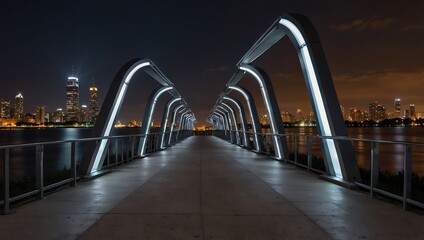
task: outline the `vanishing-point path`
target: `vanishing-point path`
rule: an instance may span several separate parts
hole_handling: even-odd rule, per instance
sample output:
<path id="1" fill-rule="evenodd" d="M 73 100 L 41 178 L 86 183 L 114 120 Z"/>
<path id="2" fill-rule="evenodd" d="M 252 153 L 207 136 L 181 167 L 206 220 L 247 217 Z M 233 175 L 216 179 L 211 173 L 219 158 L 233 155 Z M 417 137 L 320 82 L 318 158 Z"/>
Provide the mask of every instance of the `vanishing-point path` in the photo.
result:
<path id="1" fill-rule="evenodd" d="M 66 189 L 48 196 L 43 200 L 30 203 L 17 208 L 17 213 L 0 217 L 0 229 L 1 239 L 133 239 L 217 239 L 251 240 L 272 239 L 420 239 L 424 237 L 424 217 L 416 213 L 404 211 L 398 206 L 375 199 L 371 199 L 365 194 L 344 188 L 322 180 L 316 176 L 294 167 L 251 152 L 214 137 L 208 136 L 191 137 L 164 151 L 158 152 L 115 169 L 112 173 L 87 182 L 81 182 L 78 187 Z"/>

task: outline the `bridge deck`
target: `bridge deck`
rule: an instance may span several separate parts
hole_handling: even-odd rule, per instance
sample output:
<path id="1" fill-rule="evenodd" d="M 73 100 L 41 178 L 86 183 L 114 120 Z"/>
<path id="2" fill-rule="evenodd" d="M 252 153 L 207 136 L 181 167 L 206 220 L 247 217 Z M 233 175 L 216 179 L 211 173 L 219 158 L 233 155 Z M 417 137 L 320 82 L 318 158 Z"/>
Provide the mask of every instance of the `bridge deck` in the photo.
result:
<path id="1" fill-rule="evenodd" d="M 112 173 L 91 181 L 80 183 L 77 188 L 70 188 L 47 196 L 45 200 L 27 204 L 17 208 L 17 213 L 0 217 L 0 234 L 7 239 L 186 239 L 361 239 L 416 239 L 424 236 L 424 217 L 414 213 L 404 211 L 398 206 L 378 200 L 368 198 L 365 194 L 350 190 L 319 179 L 315 176 L 293 167 L 237 147 L 214 137 L 191 137 L 169 149 L 152 155 L 119 168 Z"/>

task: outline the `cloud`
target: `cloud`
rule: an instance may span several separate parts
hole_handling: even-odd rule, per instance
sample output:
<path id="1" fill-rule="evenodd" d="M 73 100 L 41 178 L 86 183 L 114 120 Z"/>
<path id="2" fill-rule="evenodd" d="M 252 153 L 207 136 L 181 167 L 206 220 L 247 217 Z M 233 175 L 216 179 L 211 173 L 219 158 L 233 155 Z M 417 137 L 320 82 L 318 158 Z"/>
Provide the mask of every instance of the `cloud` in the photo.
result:
<path id="1" fill-rule="evenodd" d="M 341 102 L 349 101 L 361 104 L 367 104 L 373 101 L 378 101 L 384 104 L 389 104 L 392 102 L 383 102 L 399 97 L 410 103 L 414 103 L 422 108 L 424 105 L 424 100 L 422 96 L 422 82 L 424 79 L 424 68 L 421 68 L 406 72 L 395 69 L 387 69 L 379 71 L 372 70 L 368 71 L 357 71 L 352 73 L 334 74 L 333 76 L 338 95 Z"/>
<path id="2" fill-rule="evenodd" d="M 373 21 L 371 21 L 369 25 L 371 29 L 376 30 L 381 30 L 389 27 L 394 21 L 394 19 L 392 18 L 387 18 L 383 19 L 377 19 Z"/>
<path id="3" fill-rule="evenodd" d="M 392 25 L 394 23 L 394 19 L 392 18 L 385 18 L 371 17 L 373 18 L 368 18 L 356 19 L 352 21 L 339 24 L 332 25 L 332 27 L 331 28 L 337 31 L 346 31 L 353 30 L 357 31 L 370 30 L 380 30 L 385 29 Z"/>

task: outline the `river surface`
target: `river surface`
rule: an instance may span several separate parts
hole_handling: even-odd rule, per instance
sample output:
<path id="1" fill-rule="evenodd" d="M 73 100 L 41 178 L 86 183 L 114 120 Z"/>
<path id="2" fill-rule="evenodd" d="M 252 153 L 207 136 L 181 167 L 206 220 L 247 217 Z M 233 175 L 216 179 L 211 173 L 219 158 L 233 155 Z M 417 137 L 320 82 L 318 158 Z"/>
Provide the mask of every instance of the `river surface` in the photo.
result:
<path id="1" fill-rule="evenodd" d="M 54 128 L 50 129 L 32 129 L 0 130 L 0 145 L 31 143 L 76 139 L 93 137 L 92 129 L 88 128 Z M 350 137 L 366 139 L 372 139 L 402 141 L 424 143 L 424 128 L 376 128 L 348 128 Z M 15 180 L 24 179 L 35 175 L 35 147 L 29 147 L 23 148 L 15 148 L 10 150 L 10 172 L 11 178 Z M 44 157 L 45 161 L 44 166 L 46 173 L 62 170 L 70 167 L 70 143 L 64 143 L 59 145 L 45 146 Z M 401 171 L 403 168 L 403 162 L 404 146 L 401 144 L 380 144 L 379 159 L 379 169 L 387 171 Z M 368 170 L 370 161 L 370 153 L 371 143 L 363 141 L 353 141 L 356 160 L 359 166 Z M 424 175 L 424 147 L 418 146 L 413 146 L 413 171 L 420 175 Z M 296 134 L 317 135 L 317 128 L 286 128 L 286 134 Z M 115 129 L 114 135 L 140 134 L 140 129 L 135 128 L 133 129 Z M 313 154 L 317 156 L 321 156 L 321 143 L 318 141 L 313 141 Z M 299 138 L 298 143 L 300 152 L 307 153 L 306 138 Z M 77 161 L 81 160 L 84 150 L 84 143 L 77 145 Z M 294 146 L 292 139 L 288 139 L 289 150 L 293 150 Z M 3 169 L 3 153 L 0 154 L 0 170 Z"/>

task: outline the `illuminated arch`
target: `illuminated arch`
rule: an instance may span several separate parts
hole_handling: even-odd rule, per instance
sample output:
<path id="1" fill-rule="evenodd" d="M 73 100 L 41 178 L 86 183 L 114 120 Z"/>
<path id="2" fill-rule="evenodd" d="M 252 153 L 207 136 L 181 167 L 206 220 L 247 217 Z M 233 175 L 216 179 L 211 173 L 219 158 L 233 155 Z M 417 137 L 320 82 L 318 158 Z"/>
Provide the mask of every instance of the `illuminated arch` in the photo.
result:
<path id="1" fill-rule="evenodd" d="M 126 63 L 118 72 L 115 76 L 109 88 L 108 92 L 101 109 L 93 131 L 96 137 L 109 137 L 117 115 L 121 108 L 123 100 L 124 99 L 130 83 L 134 75 L 138 70 L 142 69 L 154 79 L 163 86 L 167 86 L 168 87 L 173 85 L 171 81 L 161 72 L 151 60 L 147 59 L 133 59 Z M 83 175 L 88 175 L 94 173 L 100 169 L 106 155 L 106 150 L 109 143 L 109 139 L 105 138 L 96 143 L 92 142 L 88 143 L 87 149 L 80 166 L 80 173 Z M 179 93 L 175 91 L 169 91 L 175 97 L 179 96 Z"/>
<path id="2" fill-rule="evenodd" d="M 223 96 L 222 99 L 225 100 L 232 102 L 233 104 L 237 106 L 237 108 L 239 111 L 239 115 L 243 132 L 243 145 L 246 147 L 250 147 L 250 141 L 248 141 L 247 142 L 248 136 L 247 130 L 248 130 L 246 118 L 243 105 L 237 100 L 233 98 L 227 96 Z"/>
<path id="3" fill-rule="evenodd" d="M 302 15 L 294 14 L 285 14 L 269 28 L 239 61 L 238 66 L 243 66 L 251 63 L 284 37 L 288 36 L 292 43 L 296 48 L 308 91 L 317 120 L 318 127 L 320 135 L 325 136 L 332 137 L 336 136 L 340 137 L 347 136 L 347 130 L 344 124 L 337 95 L 334 86 L 331 74 L 316 30 L 308 18 Z M 349 141 L 336 141 L 332 139 L 323 139 L 323 144 L 325 163 L 330 175 L 339 179 L 344 179 L 350 181 L 359 181 L 360 177 L 352 145 Z M 236 77 L 229 81 L 232 83 L 237 82 L 246 71 L 239 71 Z"/>
<path id="4" fill-rule="evenodd" d="M 161 132 L 160 139 L 160 148 L 163 149 L 165 148 L 164 144 L 165 140 L 167 126 L 168 122 L 169 114 L 171 107 L 175 102 L 183 100 L 182 99 L 180 96 L 169 101 L 165 107 L 163 116 L 162 117 L 160 132 Z"/>
<path id="5" fill-rule="evenodd" d="M 231 112 L 231 116 L 233 117 L 234 127 L 235 135 L 236 139 L 236 143 L 239 145 L 241 145 L 241 141 L 238 126 L 238 121 L 236 117 L 234 109 L 229 105 L 221 101 L 219 104 L 225 109 Z"/>
<path id="6" fill-rule="evenodd" d="M 242 87 L 238 86 L 226 86 L 229 91 L 235 90 L 233 91 L 239 92 L 243 96 L 246 101 L 249 111 L 252 122 L 252 126 L 254 135 L 254 140 L 255 144 L 256 152 L 262 152 L 264 148 L 263 145 L 262 135 L 259 135 L 262 133 L 261 126 L 259 121 L 259 117 L 257 112 L 256 105 L 254 99 L 248 90 Z"/>
<path id="7" fill-rule="evenodd" d="M 143 134 L 140 141 L 138 151 L 139 156 L 144 156 L 146 151 L 146 144 L 149 132 L 150 132 L 150 125 L 155 107 L 158 99 L 162 94 L 169 91 L 174 89 L 174 87 L 172 86 L 164 86 L 155 90 L 150 96 L 147 102 L 146 106 L 142 124 L 141 133 Z"/>
<path id="8" fill-rule="evenodd" d="M 168 142 L 168 146 L 170 146 L 172 141 L 172 137 L 174 129 L 176 118 L 178 112 L 181 108 L 185 108 L 186 106 L 186 104 L 182 103 L 178 105 L 177 105 L 173 111 L 171 118 L 172 119 L 172 123 L 170 128 L 170 132 Z"/>

